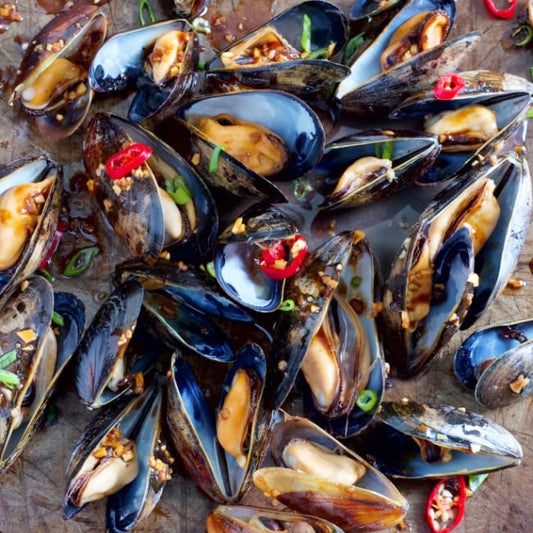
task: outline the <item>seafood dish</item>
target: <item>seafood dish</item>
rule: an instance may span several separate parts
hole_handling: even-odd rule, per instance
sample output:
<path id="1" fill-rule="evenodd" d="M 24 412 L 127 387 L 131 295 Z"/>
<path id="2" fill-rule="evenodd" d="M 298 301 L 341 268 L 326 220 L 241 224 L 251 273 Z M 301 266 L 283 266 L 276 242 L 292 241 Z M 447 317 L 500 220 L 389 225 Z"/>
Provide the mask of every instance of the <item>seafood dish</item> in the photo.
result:
<path id="1" fill-rule="evenodd" d="M 30 530 L 92 531 L 325 532 L 511 529 L 525 532 L 530 515 L 527 494 L 531 441 L 529 427 L 532 386 L 531 219 L 533 202 L 529 124 L 533 92 L 528 60 L 533 34 L 528 9 L 512 3 L 505 11 L 489 2 L 469 5 L 451 0 L 357 0 L 165 1 L 41 1 L 36 6 L 15 2 L 0 9 L 0 230 L 0 520 L 2 533 Z"/>

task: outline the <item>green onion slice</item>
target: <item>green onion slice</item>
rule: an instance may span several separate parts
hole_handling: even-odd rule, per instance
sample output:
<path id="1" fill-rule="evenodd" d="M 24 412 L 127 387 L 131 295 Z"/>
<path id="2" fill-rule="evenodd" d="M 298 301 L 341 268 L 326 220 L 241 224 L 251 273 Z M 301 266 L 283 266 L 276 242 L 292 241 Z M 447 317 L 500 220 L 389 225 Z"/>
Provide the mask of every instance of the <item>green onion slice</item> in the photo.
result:
<path id="1" fill-rule="evenodd" d="M 351 279 L 350 284 L 351 286 L 355 288 L 359 287 L 361 285 L 362 279 L 360 276 L 355 276 Z"/>
<path id="2" fill-rule="evenodd" d="M 177 205 L 183 205 L 187 203 L 191 200 L 192 195 L 186 186 L 183 176 L 177 175 L 171 179 L 165 180 L 165 190 L 172 198 Z"/>
<path id="3" fill-rule="evenodd" d="M 312 26 L 311 18 L 306 14 L 304 14 L 303 19 L 303 23 L 301 39 L 301 46 L 304 52 L 308 54 L 311 53 L 311 24 Z"/>
<path id="4" fill-rule="evenodd" d="M 0 382 L 4 384 L 9 387 L 16 387 L 20 385 L 20 381 L 17 375 L 13 372 L 2 369 L 0 369 Z"/>
<path id="5" fill-rule="evenodd" d="M 13 349 L 1 355 L 0 356 L 0 369 L 4 369 L 15 361 L 17 357 L 17 354 L 15 349 Z"/>
<path id="6" fill-rule="evenodd" d="M 378 402 L 378 395 L 373 391 L 369 389 L 363 389 L 359 394 L 356 401 L 356 405 L 365 412 L 369 412 L 373 410 L 376 406 Z"/>
<path id="7" fill-rule="evenodd" d="M 514 45 L 518 47 L 523 47 L 528 45 L 532 41 L 533 37 L 533 28 L 528 24 L 523 24 L 513 31 L 512 37 L 517 39 L 514 40 Z M 520 38 L 521 34 L 524 37 Z"/>
<path id="8" fill-rule="evenodd" d="M 485 474 L 472 475 L 468 476 L 468 487 L 473 494 L 488 477 L 488 473 L 483 473 Z"/>
<path id="9" fill-rule="evenodd" d="M 376 153 L 376 157 L 378 157 L 382 159 L 388 159 L 390 160 L 392 155 L 393 149 L 392 141 L 386 141 L 386 142 L 378 144 L 376 144 L 375 153 Z"/>
<path id="10" fill-rule="evenodd" d="M 146 22 L 144 16 L 144 15 L 145 10 L 148 14 L 151 23 L 155 23 L 155 15 L 149 0 L 140 0 L 139 7 L 139 19 L 142 26 L 146 26 Z"/>
<path id="11" fill-rule="evenodd" d="M 281 303 L 278 309 L 284 312 L 288 312 L 294 310 L 295 306 L 295 301 L 291 299 L 287 299 L 282 302 Z"/>
<path id="12" fill-rule="evenodd" d="M 209 168 L 209 173 L 214 173 L 218 171 L 219 164 L 219 160 L 220 152 L 226 149 L 224 148 L 226 147 L 219 145 L 221 146 L 216 146 L 213 151 L 210 161 Z"/>
<path id="13" fill-rule="evenodd" d="M 81 274 L 88 269 L 93 258 L 95 256 L 99 253 L 99 249 L 96 245 L 92 247 L 84 248 L 75 253 L 71 258 L 67 264 L 63 272 L 63 275 L 70 277 L 76 276 Z"/>
<path id="14" fill-rule="evenodd" d="M 206 272 L 212 277 L 216 279 L 216 273 L 213 261 L 211 261 L 205 264 L 205 266 Z"/>
<path id="15" fill-rule="evenodd" d="M 63 316 L 59 313 L 55 311 L 53 311 L 52 316 L 52 322 L 58 326 L 62 327 L 63 325 L 64 327 L 64 320 Z"/>
<path id="16" fill-rule="evenodd" d="M 364 39 L 364 34 L 365 33 L 361 32 L 348 41 L 347 45 L 346 45 L 344 57 L 347 61 L 355 52 L 363 43 Z"/>

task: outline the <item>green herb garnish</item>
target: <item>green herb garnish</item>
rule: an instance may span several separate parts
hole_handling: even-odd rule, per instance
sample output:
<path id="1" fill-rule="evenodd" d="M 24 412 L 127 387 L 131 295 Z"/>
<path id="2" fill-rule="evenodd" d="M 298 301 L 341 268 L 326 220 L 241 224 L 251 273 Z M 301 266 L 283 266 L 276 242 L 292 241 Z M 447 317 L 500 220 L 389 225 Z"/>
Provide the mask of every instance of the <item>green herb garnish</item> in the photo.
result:
<path id="1" fill-rule="evenodd" d="M 7 370 L 1 369 L 0 370 L 0 382 L 4 384 L 9 387 L 16 387 L 20 385 L 20 381 L 17 375 L 13 372 Z"/>
<path id="2" fill-rule="evenodd" d="M 294 310 L 295 306 L 295 301 L 291 299 L 287 299 L 282 302 L 278 308 L 280 311 L 287 312 Z"/>
<path id="3" fill-rule="evenodd" d="M 356 403 L 359 408 L 365 412 L 370 412 L 377 404 L 379 399 L 377 394 L 373 391 L 368 389 L 363 389 L 359 394 L 357 398 Z"/>
<path id="4" fill-rule="evenodd" d="M 187 189 L 183 176 L 177 175 L 171 179 L 165 180 L 165 190 L 172 198 L 177 205 L 183 205 L 187 203 L 192 199 L 192 195 L 188 188 Z"/>
<path id="5" fill-rule="evenodd" d="M 209 173 L 214 173 L 218 171 L 219 164 L 219 160 L 220 152 L 226 149 L 225 148 L 224 146 L 216 146 L 213 151 L 210 161 L 209 168 Z"/>
<path id="6" fill-rule="evenodd" d="M 311 28 L 312 24 L 311 19 L 306 13 L 303 17 L 303 22 L 301 40 L 301 46 L 303 50 L 306 54 L 311 54 Z"/>
<path id="7" fill-rule="evenodd" d="M 140 0 L 139 7 L 139 19 L 142 26 L 145 26 L 146 24 L 144 17 L 144 12 L 146 11 L 147 12 L 150 19 L 151 23 L 154 23 L 156 19 L 151 5 L 149 1 L 150 0 Z"/>
<path id="8" fill-rule="evenodd" d="M 362 32 L 353 37 L 353 38 L 349 40 L 346 46 L 344 56 L 345 60 L 348 60 L 363 43 L 364 41 L 364 33 Z"/>
<path id="9" fill-rule="evenodd" d="M 53 311 L 51 319 L 54 324 L 61 327 L 64 326 L 64 320 L 63 316 L 59 313 L 55 311 Z"/>
<path id="10" fill-rule="evenodd" d="M 17 357 L 17 354 L 15 349 L 13 349 L 1 355 L 0 356 L 0 369 L 4 369 L 15 361 Z"/>
<path id="11" fill-rule="evenodd" d="M 392 142 L 390 140 L 383 143 L 377 144 L 376 143 L 375 151 L 376 157 L 383 159 L 391 159 L 393 148 Z"/>
<path id="12" fill-rule="evenodd" d="M 62 274 L 69 277 L 73 277 L 81 274 L 88 269 L 93 258 L 95 256 L 99 253 L 99 248 L 95 246 L 92 247 L 84 248 L 75 253 L 71 258 L 67 264 Z"/>
<path id="13" fill-rule="evenodd" d="M 524 47 L 528 45 L 532 41 L 533 37 L 533 28 L 527 24 L 523 24 L 513 31 L 512 36 L 514 38 L 514 45 L 518 47 Z"/>

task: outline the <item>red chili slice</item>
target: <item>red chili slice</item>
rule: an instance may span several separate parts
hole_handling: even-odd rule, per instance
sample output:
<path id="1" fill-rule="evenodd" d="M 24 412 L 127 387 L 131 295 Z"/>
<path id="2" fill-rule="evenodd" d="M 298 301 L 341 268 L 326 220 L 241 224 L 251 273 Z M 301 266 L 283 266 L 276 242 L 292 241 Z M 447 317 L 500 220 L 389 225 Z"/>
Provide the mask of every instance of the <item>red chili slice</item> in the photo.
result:
<path id="1" fill-rule="evenodd" d="M 39 266 L 39 269 L 42 270 L 46 269 L 47 264 L 49 260 L 54 253 L 58 246 L 61 238 L 64 232 L 66 231 L 67 227 L 66 223 L 62 220 L 59 220 L 56 229 L 52 242 L 45 255 Z"/>
<path id="2" fill-rule="evenodd" d="M 499 1 L 508 3 L 509 7 L 505 9 L 498 9 L 494 4 L 493 0 L 485 0 L 485 4 L 489 12 L 496 17 L 503 19 L 508 20 L 513 18 L 516 10 L 517 0 L 499 0 Z"/>
<path id="3" fill-rule="evenodd" d="M 453 73 L 449 73 L 439 78 L 439 79 L 434 88 L 434 94 L 437 99 L 444 100 L 448 100 L 452 99 L 460 93 L 465 86 L 465 81 L 460 75 Z"/>
<path id="4" fill-rule="evenodd" d="M 457 527 L 461 521 L 464 515 L 467 492 L 466 482 L 464 476 L 457 476 L 450 478 L 446 478 L 439 481 L 430 494 L 429 498 L 426 505 L 426 518 L 432 532 L 435 533 L 447 533 Z"/>
<path id="5" fill-rule="evenodd" d="M 110 178 L 114 180 L 127 176 L 132 171 L 137 168 L 149 158 L 152 153 L 151 147 L 138 143 L 134 143 L 111 156 L 106 163 L 106 171 Z"/>
<path id="6" fill-rule="evenodd" d="M 307 254 L 307 243 L 305 239 L 302 235 L 296 235 L 292 237 L 278 241 L 272 246 L 262 250 L 259 266 L 268 277 L 275 280 L 281 280 L 293 276 L 298 270 Z"/>

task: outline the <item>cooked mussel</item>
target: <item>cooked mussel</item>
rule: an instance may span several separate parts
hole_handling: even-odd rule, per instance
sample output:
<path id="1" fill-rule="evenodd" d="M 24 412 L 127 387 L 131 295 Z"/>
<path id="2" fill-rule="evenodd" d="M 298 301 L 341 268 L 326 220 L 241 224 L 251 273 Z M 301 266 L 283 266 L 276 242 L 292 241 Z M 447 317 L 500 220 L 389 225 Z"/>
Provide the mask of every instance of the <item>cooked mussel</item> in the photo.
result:
<path id="1" fill-rule="evenodd" d="M 317 176 L 317 188 L 326 195 L 319 209 L 333 209 L 360 205 L 373 201 L 407 187 L 421 178 L 431 166 L 440 152 L 440 146 L 435 136 L 406 131 L 363 131 L 338 140 L 325 147 L 323 158 L 313 171 Z"/>
<path id="2" fill-rule="evenodd" d="M 48 281 L 41 277 L 37 276 L 20 283 L 0 301 L 0 338 L 2 353 L 0 357 L 0 472 L 4 471 L 19 455 L 30 436 L 36 428 L 51 390 L 51 386 L 56 368 L 58 350 L 56 338 L 51 328 L 51 320 L 54 303 L 53 289 Z"/>
<path id="3" fill-rule="evenodd" d="M 94 54 L 105 40 L 108 26 L 108 19 L 95 4 L 78 5 L 54 18 L 33 38 L 22 60 L 15 83 L 15 88 L 9 99 L 10 105 L 19 99 L 25 111 L 34 116 L 37 128 L 42 135 L 58 139 L 68 136 L 80 126 L 88 112 L 93 93 L 87 81 L 87 73 Z"/>
<path id="4" fill-rule="evenodd" d="M 206 494 L 216 501 L 228 503 L 238 501 L 250 487 L 252 472 L 264 456 L 266 439 L 270 416 L 263 406 L 266 365 L 265 356 L 259 345 L 247 344 L 240 350 L 224 381 L 216 421 L 207 399 L 190 366 L 182 355 L 174 354 L 171 366 L 171 380 L 168 391 L 167 420 L 171 438 L 190 476 Z M 247 399 L 243 404 L 242 397 Z"/>
<path id="5" fill-rule="evenodd" d="M 274 426 L 271 437 L 271 449 L 277 466 L 258 469 L 253 476 L 254 484 L 268 496 L 298 512 L 310 514 L 330 521 L 346 531 L 377 531 L 402 523 L 407 507 L 407 502 L 393 484 L 362 458 L 306 419 L 288 416 Z"/>
<path id="6" fill-rule="evenodd" d="M 220 505 L 208 515 L 206 522 L 207 533 L 264 533 L 270 531 L 281 531 L 289 533 L 342 533 L 342 530 L 330 522 L 310 515 L 243 505 Z"/>
<path id="7" fill-rule="evenodd" d="M 210 184 L 223 188 L 237 195 L 253 196 L 257 199 L 266 198 L 271 201 L 280 201 L 281 193 L 275 194 L 276 188 L 247 166 L 246 162 L 239 161 L 224 150 L 219 148 L 218 156 L 214 160 L 217 164 L 213 165 L 213 153 L 218 145 L 201 131 L 199 124 L 209 118 L 217 120 L 215 117 L 230 115 L 233 121 L 245 121 L 247 126 L 256 125 L 260 128 L 266 128 L 271 133 L 266 136 L 270 144 L 273 135 L 282 140 L 286 148 L 286 162 L 281 169 L 271 175 L 269 179 L 292 179 L 303 174 L 317 163 L 322 154 L 325 134 L 319 119 L 315 112 L 301 100 L 294 96 L 283 92 L 266 90 L 237 92 L 200 98 L 180 108 L 177 113 L 178 122 L 190 132 L 193 153 L 199 153 L 200 157 L 198 167 Z M 261 129 L 243 137 L 247 141 L 257 142 L 265 138 Z"/>
<path id="8" fill-rule="evenodd" d="M 25 160 L 11 164 L 0 179 L 0 273 L 8 282 L 0 289 L 0 293 L 7 292 L 12 285 L 17 283 L 31 274 L 39 267 L 53 241 L 59 217 L 62 186 L 62 171 L 55 163 L 43 158 L 31 160 Z"/>
<path id="9" fill-rule="evenodd" d="M 148 262 L 154 262 L 165 248 L 171 248 L 171 253 L 184 254 L 197 252 L 202 255 L 209 251 L 217 231 L 217 211 L 209 191 L 195 171 L 172 149 L 146 130 L 120 117 L 99 113 L 93 116 L 84 140 L 83 157 L 96 196 L 106 216 L 119 236 L 124 240 L 133 257 L 140 258 Z M 112 179 L 105 167 L 111 157 L 136 143 L 140 143 L 152 150 L 149 159 L 119 179 Z"/>
<path id="10" fill-rule="evenodd" d="M 414 478 L 440 478 L 453 475 L 473 475 L 518 465 L 523 454 L 520 445 L 511 433 L 484 416 L 451 406 L 439 404 L 420 404 L 408 399 L 398 401 L 382 403 L 382 408 L 375 419 L 381 422 L 371 432 L 367 432 L 356 448 L 372 456 L 376 467 L 387 476 Z"/>
<path id="11" fill-rule="evenodd" d="M 533 385 L 531 381 L 533 374 L 533 350 L 531 344 L 531 336 L 533 332 L 533 322 L 529 320 L 485 327 L 471 334 L 459 347 L 454 358 L 454 367 L 455 375 L 463 385 L 473 392 L 477 401 L 481 404 L 490 408 L 500 407 L 530 396 L 533 392 Z"/>
<path id="12" fill-rule="evenodd" d="M 509 74 L 490 71 L 469 71 L 459 73 L 466 86 L 451 100 L 440 100 L 435 97 L 433 90 L 419 93 L 405 100 L 390 114 L 391 118 L 400 119 L 411 118 L 423 121 L 420 127 L 429 133 L 435 134 L 442 145 L 442 151 L 435 164 L 424 178 L 424 182 L 432 183 L 437 181 L 452 180 L 465 168 L 477 165 L 479 161 L 495 153 L 512 135 L 526 119 L 533 90 L 533 84 L 520 77 Z"/>
<path id="13" fill-rule="evenodd" d="M 468 54 L 479 38 L 479 34 L 473 33 L 459 37 L 452 41 L 445 41 L 455 17 L 455 4 L 453 0 L 422 0 L 408 2 L 391 20 L 374 41 L 352 64 L 350 75 L 339 83 L 335 96 L 346 111 L 363 114 L 389 111 L 407 97 L 423 88 L 434 86 L 434 76 L 438 77 L 456 69 L 464 57 Z"/>
<path id="14" fill-rule="evenodd" d="M 216 83 L 228 83 L 246 87 L 262 89 L 266 88 L 283 90 L 302 95 L 326 89 L 332 84 L 337 83 L 349 74 L 349 70 L 346 66 L 329 60 L 344 47 L 347 37 L 347 19 L 339 8 L 331 3 L 320 0 L 304 1 L 289 8 L 246 36 L 231 44 L 207 64 L 207 78 Z"/>
<path id="15" fill-rule="evenodd" d="M 107 504 L 107 526 L 112 531 L 128 531 L 143 517 L 149 514 L 159 499 L 166 482 L 170 479 L 172 458 L 160 440 L 162 391 L 158 386 L 152 386 L 142 395 L 131 398 L 122 398 L 100 411 L 87 426 L 76 444 L 67 469 L 67 486 L 63 507 L 63 518 L 70 519 L 87 504 L 109 496 Z"/>
<path id="16" fill-rule="evenodd" d="M 502 290 L 515 265 L 524 240 L 529 220 L 531 200 L 531 187 L 527 165 L 524 158 L 512 152 L 503 157 L 493 166 L 485 166 L 464 174 L 436 197 L 421 215 L 408 234 L 393 266 L 385 287 L 383 315 L 386 332 L 384 337 L 386 356 L 400 375 L 407 376 L 417 373 L 433 358 L 437 356 L 457 329 L 472 324 Z"/>
<path id="17" fill-rule="evenodd" d="M 129 108 L 128 117 L 133 121 L 143 121 L 156 115 L 167 116 L 175 110 L 182 98 L 195 86 L 198 60 L 198 39 L 191 25 L 185 20 L 176 19 L 145 26 L 126 32 L 116 34 L 103 45 L 93 59 L 89 73 L 89 81 L 93 90 L 100 92 L 117 91 L 136 87 L 137 92 Z"/>

